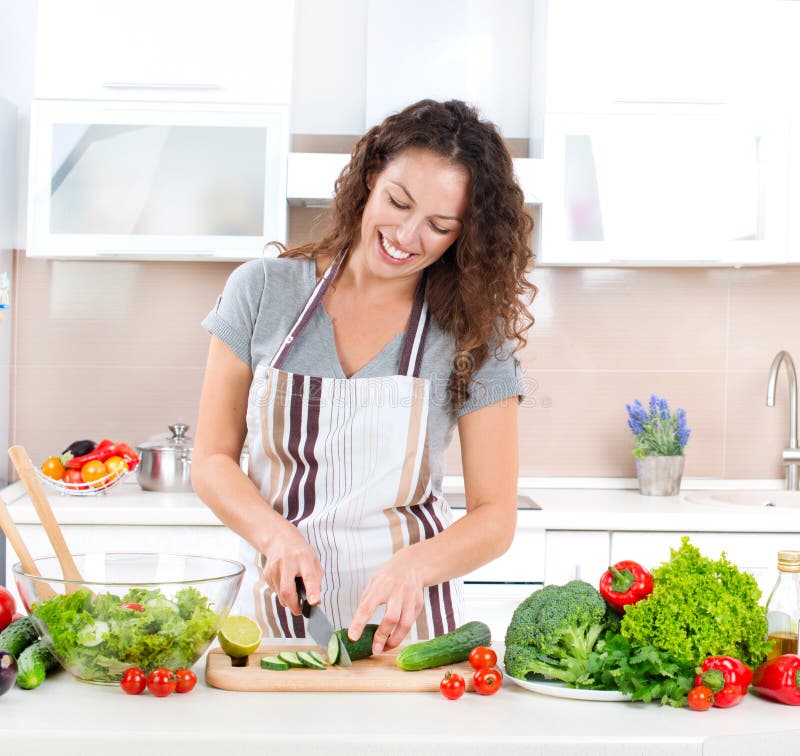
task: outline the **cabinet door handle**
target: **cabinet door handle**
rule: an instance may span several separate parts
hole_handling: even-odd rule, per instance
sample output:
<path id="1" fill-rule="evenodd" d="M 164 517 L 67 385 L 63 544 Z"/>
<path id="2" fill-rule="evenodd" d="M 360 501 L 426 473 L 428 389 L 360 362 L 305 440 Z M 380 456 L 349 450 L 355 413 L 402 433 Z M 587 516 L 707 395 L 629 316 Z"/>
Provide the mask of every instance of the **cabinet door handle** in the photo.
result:
<path id="1" fill-rule="evenodd" d="M 171 89 L 194 90 L 202 90 L 206 91 L 213 90 L 220 90 L 224 87 L 218 84 L 202 83 L 170 83 L 166 82 L 162 83 L 152 82 L 127 82 L 107 81 L 102 84 L 103 88 L 120 89 Z"/>

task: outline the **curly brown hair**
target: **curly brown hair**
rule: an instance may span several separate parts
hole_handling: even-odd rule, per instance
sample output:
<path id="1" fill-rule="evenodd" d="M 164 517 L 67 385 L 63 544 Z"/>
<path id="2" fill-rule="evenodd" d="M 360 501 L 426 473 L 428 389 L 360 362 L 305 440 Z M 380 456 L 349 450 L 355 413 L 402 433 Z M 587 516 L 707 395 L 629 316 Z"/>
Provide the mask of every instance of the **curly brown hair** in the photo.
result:
<path id="1" fill-rule="evenodd" d="M 386 165 L 406 149 L 417 148 L 428 150 L 465 169 L 469 177 L 468 205 L 460 235 L 443 256 L 428 269 L 428 300 L 430 312 L 441 328 L 455 337 L 456 353 L 448 388 L 453 407 L 460 407 L 469 399 L 473 373 L 486 362 L 493 342 L 498 352 L 508 339 L 515 343 L 514 352 L 526 344 L 525 334 L 533 323 L 528 306 L 538 290 L 525 276 L 535 259 L 529 243 L 534 223 L 524 206 L 524 194 L 515 180 L 512 159 L 495 125 L 480 118 L 476 109 L 458 99 L 442 102 L 426 99 L 409 106 L 367 131 L 354 146 L 350 161 L 336 181 L 331 225 L 321 240 L 280 252 L 280 257 L 327 257 L 350 245 L 359 233 L 363 211 L 369 195 L 368 178 L 379 174 Z"/>

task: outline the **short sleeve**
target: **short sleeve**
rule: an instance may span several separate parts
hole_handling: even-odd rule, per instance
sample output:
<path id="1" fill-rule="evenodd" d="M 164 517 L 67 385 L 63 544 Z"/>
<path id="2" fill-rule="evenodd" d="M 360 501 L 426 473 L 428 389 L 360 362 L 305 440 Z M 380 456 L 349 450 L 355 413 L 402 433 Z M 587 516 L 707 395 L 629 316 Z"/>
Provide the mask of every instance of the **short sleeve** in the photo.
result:
<path id="1" fill-rule="evenodd" d="M 252 365 L 251 342 L 266 283 L 266 267 L 257 259 L 242 264 L 231 273 L 221 294 L 217 299 L 215 306 L 202 322 L 203 327 L 223 341 L 238 356 L 248 365 Z"/>
<path id="2" fill-rule="evenodd" d="M 469 385 L 470 395 L 469 400 L 457 410 L 456 415 L 459 418 L 464 415 L 503 400 L 515 397 L 521 402 L 526 394 L 524 381 L 521 366 L 513 351 L 515 344 L 511 341 L 507 341 L 499 351 L 491 350 L 489 358 L 473 375 L 473 382 Z"/>

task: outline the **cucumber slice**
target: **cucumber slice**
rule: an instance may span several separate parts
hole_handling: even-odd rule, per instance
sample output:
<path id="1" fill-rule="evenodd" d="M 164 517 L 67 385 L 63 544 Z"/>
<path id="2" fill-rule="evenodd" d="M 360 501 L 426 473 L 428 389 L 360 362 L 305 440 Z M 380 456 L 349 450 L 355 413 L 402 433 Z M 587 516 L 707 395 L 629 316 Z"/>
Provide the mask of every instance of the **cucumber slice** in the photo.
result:
<path id="1" fill-rule="evenodd" d="M 313 649 L 308 652 L 310 656 L 324 666 L 328 667 L 329 663 L 328 660 L 320 653 Z"/>
<path id="2" fill-rule="evenodd" d="M 288 670 L 291 666 L 287 662 L 282 660 L 277 656 L 269 655 L 261 658 L 260 663 L 261 668 L 269 670 L 282 671 Z"/>
<path id="3" fill-rule="evenodd" d="M 333 633 L 328 641 L 327 652 L 328 660 L 331 665 L 336 664 L 339 657 L 340 649 L 340 641 L 337 633 Z"/>
<path id="4" fill-rule="evenodd" d="M 279 659 L 287 664 L 291 667 L 299 668 L 305 666 L 301 660 L 298 657 L 296 652 L 288 651 L 282 651 L 277 654 Z"/>
<path id="5" fill-rule="evenodd" d="M 298 658 L 302 661 L 304 665 L 310 668 L 315 669 L 326 669 L 326 665 L 316 660 L 309 652 L 303 651 L 298 651 L 297 654 Z"/>

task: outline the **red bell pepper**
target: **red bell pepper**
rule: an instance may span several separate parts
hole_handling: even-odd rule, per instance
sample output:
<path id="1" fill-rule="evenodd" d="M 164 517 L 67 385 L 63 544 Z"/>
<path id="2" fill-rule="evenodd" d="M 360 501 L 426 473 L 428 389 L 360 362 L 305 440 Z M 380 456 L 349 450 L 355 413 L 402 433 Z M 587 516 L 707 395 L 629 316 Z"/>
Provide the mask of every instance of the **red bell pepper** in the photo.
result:
<path id="1" fill-rule="evenodd" d="M 600 578 L 599 591 L 609 606 L 620 613 L 624 613 L 626 606 L 637 602 L 652 593 L 653 587 L 653 578 L 649 571 L 636 562 L 627 560 L 619 562 L 609 568 Z"/>
<path id="2" fill-rule="evenodd" d="M 101 461 L 110 457 L 109 450 L 114 447 L 114 442 L 108 439 L 103 439 L 92 452 L 78 457 L 74 457 L 66 462 L 66 467 L 80 470 L 87 462 L 96 460 Z"/>
<path id="3" fill-rule="evenodd" d="M 708 657 L 698 669 L 694 685 L 704 685 L 710 688 L 714 695 L 714 706 L 720 708 L 727 708 L 738 704 L 746 694 L 753 677 L 751 670 L 742 662 L 729 656 Z"/>
<path id="4" fill-rule="evenodd" d="M 753 687 L 756 692 L 763 696 L 788 705 L 800 705 L 800 657 L 796 654 L 784 654 L 760 666 L 753 675 Z"/>
<path id="5" fill-rule="evenodd" d="M 127 462 L 129 470 L 132 471 L 136 468 L 140 460 L 139 455 L 128 445 L 124 443 L 119 443 L 114 446 L 113 454 L 120 456 Z"/>

